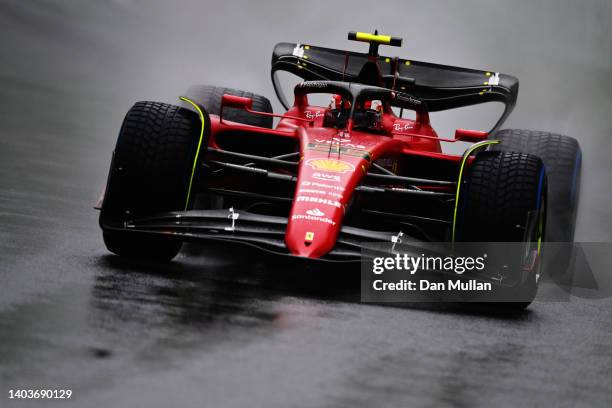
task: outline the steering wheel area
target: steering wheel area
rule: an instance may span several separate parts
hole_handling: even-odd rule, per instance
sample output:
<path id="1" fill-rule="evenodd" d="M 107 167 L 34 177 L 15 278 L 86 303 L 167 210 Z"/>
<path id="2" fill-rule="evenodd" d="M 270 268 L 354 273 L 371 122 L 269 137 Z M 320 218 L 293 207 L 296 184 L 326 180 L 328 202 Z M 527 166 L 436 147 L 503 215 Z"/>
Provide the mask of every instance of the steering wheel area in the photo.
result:
<path id="1" fill-rule="evenodd" d="M 389 112 L 392 105 L 407 109 L 419 111 L 424 109 L 423 103 L 413 96 L 385 88 L 360 84 L 335 81 L 308 81 L 298 84 L 295 88 L 295 103 L 298 108 L 305 108 L 308 104 L 308 94 L 332 94 L 331 102 L 324 112 L 323 126 L 339 129 L 347 128 L 351 122 L 353 129 L 377 133 L 383 133 L 383 112 Z"/>

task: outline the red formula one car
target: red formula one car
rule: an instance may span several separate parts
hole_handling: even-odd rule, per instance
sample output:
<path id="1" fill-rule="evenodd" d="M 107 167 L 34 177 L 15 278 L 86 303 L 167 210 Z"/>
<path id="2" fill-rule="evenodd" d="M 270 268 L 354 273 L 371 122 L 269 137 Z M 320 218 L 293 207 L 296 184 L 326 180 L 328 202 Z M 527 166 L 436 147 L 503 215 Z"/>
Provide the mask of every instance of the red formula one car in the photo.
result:
<path id="1" fill-rule="evenodd" d="M 107 248 L 115 254 L 172 260 L 185 240 L 221 240 L 247 244 L 279 254 L 330 261 L 358 261 L 364 242 L 396 242 L 398 237 L 419 242 L 499 241 L 522 242 L 536 252 L 546 232 L 551 240 L 571 241 L 573 237 L 580 166 L 580 149 L 574 139 L 556 134 L 518 130 L 497 130 L 516 104 L 518 79 L 498 72 L 459 68 L 378 55 L 379 44 L 401 46 L 401 38 L 351 31 L 349 39 L 370 43 L 368 53 L 349 52 L 301 44 L 277 43 L 272 55 L 272 76 L 277 95 L 287 110 L 285 114 L 274 114 L 266 97 L 232 89 L 203 85 L 190 87 L 179 106 L 156 102 L 138 102 L 128 111 L 119 134 L 101 208 L 100 222 Z M 504 103 L 505 111 L 491 132 L 457 129 L 453 139 L 437 137 L 428 113 L 492 101 Z M 285 70 L 304 79 L 294 89 L 294 103 L 289 104 L 275 73 Z M 463 155 L 444 154 L 440 143 L 473 142 Z M 536 271 L 520 281 L 536 285 Z M 406 111 L 414 111 L 411 119 L 403 117 Z"/>

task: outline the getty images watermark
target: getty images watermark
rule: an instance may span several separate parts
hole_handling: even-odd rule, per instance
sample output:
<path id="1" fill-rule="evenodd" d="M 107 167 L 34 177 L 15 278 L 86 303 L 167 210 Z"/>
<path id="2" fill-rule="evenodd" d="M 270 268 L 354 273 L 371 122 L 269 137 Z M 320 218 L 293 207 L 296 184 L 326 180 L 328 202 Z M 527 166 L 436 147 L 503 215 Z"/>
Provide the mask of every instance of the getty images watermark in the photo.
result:
<path id="1" fill-rule="evenodd" d="M 612 251 L 612 243 L 565 243 L 561 242 L 536 244 L 505 242 L 456 243 L 418 243 L 399 244 L 395 243 L 381 243 L 367 244 L 362 251 L 361 278 L 361 299 L 365 302 L 412 302 L 416 301 L 503 302 L 531 302 L 537 294 L 537 301 L 570 301 L 574 298 L 602 299 L 612 296 L 612 273 L 608 256 Z"/>
<path id="2" fill-rule="evenodd" d="M 403 271 L 412 276 L 419 271 L 425 271 L 452 272 L 458 275 L 462 275 L 467 272 L 482 271 L 486 268 L 485 262 L 487 254 L 478 257 L 468 256 L 459 256 L 455 257 L 449 256 L 426 256 L 422 254 L 418 256 L 412 256 L 406 253 L 397 253 L 393 256 L 387 257 L 374 257 L 372 263 L 372 271 L 376 276 L 391 271 Z M 410 279 L 401 279 L 397 281 L 387 282 L 382 279 L 373 279 L 372 288 L 376 291 L 396 290 L 403 291 L 437 291 L 454 290 L 479 291 L 492 290 L 492 284 L 488 282 L 482 282 L 475 279 L 462 280 L 457 278 L 444 281 L 432 281 L 428 279 L 421 278 L 416 280 Z"/>

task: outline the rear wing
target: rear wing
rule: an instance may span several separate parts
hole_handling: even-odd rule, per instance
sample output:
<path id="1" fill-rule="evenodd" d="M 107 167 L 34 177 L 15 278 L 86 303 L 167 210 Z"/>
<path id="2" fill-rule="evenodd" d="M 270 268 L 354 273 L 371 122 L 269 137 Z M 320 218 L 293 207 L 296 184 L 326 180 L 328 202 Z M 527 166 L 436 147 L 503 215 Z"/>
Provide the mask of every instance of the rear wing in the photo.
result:
<path id="1" fill-rule="evenodd" d="M 411 94 L 425 102 L 428 110 L 434 112 L 494 101 L 505 104 L 505 110 L 493 129 L 497 129 L 511 112 L 515 105 L 518 93 L 518 79 L 512 76 L 495 72 L 448 66 L 405 59 L 332 49 L 296 43 L 279 43 L 274 48 L 271 64 L 271 75 L 276 94 L 285 108 L 289 110 L 289 104 L 280 86 L 276 71 L 287 71 L 307 81 L 314 80 L 329 80 L 362 83 L 379 86 Z"/>

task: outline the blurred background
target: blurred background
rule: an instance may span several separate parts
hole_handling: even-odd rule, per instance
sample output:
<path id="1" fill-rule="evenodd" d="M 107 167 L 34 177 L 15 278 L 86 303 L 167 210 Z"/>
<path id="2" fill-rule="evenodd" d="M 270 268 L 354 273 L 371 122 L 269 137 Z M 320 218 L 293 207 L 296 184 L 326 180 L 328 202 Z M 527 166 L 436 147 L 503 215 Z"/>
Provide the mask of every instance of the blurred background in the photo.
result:
<path id="1" fill-rule="evenodd" d="M 381 54 L 512 74 L 520 79 L 519 103 L 505 126 L 558 132 L 578 138 L 583 151 L 582 191 L 576 241 L 612 241 L 612 147 L 612 3 L 608 0 L 383 1 L 279 1 L 40 0 L 34 1 L 0 0 L 0 376 L 3 394 L 9 387 L 53 385 L 75 388 L 74 406 L 121 405 L 167 406 L 171 403 L 194 404 L 193 395 L 206 406 L 239 406 L 248 401 L 257 406 L 452 405 L 491 405 L 496 402 L 573 402 L 610 403 L 607 387 L 612 359 L 610 301 L 533 305 L 532 311 L 516 320 L 345 303 L 333 294 L 271 284 L 255 256 L 246 277 L 237 261 L 181 256 L 173 267 L 126 264 L 105 253 L 93 206 L 105 182 L 113 146 L 125 112 L 138 100 L 156 100 L 173 103 L 192 83 L 223 85 L 267 95 L 280 112 L 269 76 L 270 53 L 277 42 L 288 41 L 364 52 L 366 45 L 345 40 L 348 30 L 373 31 L 404 37 L 403 48 L 381 47 Z M 442 136 L 450 136 L 456 127 L 486 129 L 495 110 L 468 108 L 461 112 L 433 114 L 432 122 Z"/>

